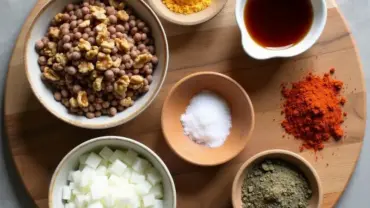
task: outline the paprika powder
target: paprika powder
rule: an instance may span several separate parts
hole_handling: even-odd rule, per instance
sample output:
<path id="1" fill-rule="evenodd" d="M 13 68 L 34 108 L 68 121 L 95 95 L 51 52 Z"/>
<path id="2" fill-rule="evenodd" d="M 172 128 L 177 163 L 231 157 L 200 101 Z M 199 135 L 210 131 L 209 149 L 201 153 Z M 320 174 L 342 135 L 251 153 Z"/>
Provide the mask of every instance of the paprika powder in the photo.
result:
<path id="1" fill-rule="evenodd" d="M 343 82 L 330 77 L 329 73 L 324 74 L 322 77 L 311 73 L 302 80 L 292 84 L 291 90 L 287 88 L 286 84 L 283 84 L 281 91 L 285 99 L 282 112 L 285 114 L 285 118 L 281 124 L 287 133 L 293 135 L 295 138 L 303 140 L 303 143 L 300 150 L 307 149 L 320 150 L 324 148 L 324 142 L 328 140 L 332 137 L 337 140 L 341 139 L 343 136 L 343 130 L 340 125 L 344 122 L 342 108 L 346 100 L 339 94 L 343 86 Z"/>

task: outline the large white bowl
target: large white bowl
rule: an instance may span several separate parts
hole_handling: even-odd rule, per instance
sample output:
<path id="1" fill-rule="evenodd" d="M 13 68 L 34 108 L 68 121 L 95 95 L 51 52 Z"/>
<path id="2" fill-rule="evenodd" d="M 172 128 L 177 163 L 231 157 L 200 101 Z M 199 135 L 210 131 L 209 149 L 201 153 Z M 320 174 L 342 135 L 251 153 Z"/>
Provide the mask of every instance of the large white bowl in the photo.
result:
<path id="1" fill-rule="evenodd" d="M 105 146 L 106 146 L 118 149 L 131 149 L 135 151 L 145 158 L 159 171 L 163 178 L 164 194 L 164 208 L 176 208 L 176 191 L 173 179 L 168 169 L 160 157 L 149 148 L 142 144 L 129 138 L 114 136 L 104 136 L 89 140 L 79 145 L 69 152 L 62 160 L 57 167 L 53 175 L 49 188 L 48 200 L 49 208 L 65 208 L 62 199 L 62 187 L 67 184 L 68 173 L 72 170 L 77 169 L 78 162 L 81 155 L 94 151 L 99 151 Z"/>
<path id="2" fill-rule="evenodd" d="M 41 73 L 40 68 L 37 62 L 38 56 L 35 50 L 35 42 L 43 37 L 47 29 L 51 19 L 65 7 L 68 3 L 79 2 L 78 0 L 53 0 L 48 3 L 41 11 L 34 20 L 30 29 L 27 35 L 27 39 L 24 52 L 26 73 L 28 80 L 35 95 L 45 108 L 57 117 L 66 122 L 76 126 L 93 129 L 102 129 L 116 126 L 127 122 L 134 118 L 147 108 L 157 95 L 165 79 L 168 67 L 169 56 L 167 39 L 165 32 L 159 19 L 149 6 L 142 0 L 127 0 L 127 2 L 144 21 L 149 24 L 155 41 L 156 53 L 159 59 L 159 62 L 153 74 L 153 81 L 148 92 L 137 100 L 133 106 L 120 113 L 113 117 L 104 116 L 92 119 L 87 119 L 86 117 L 69 114 L 66 108 L 60 103 L 55 101 L 51 90 L 47 88 L 41 79 Z"/>
<path id="3" fill-rule="evenodd" d="M 254 41 L 246 28 L 244 20 L 244 10 L 246 3 L 247 5 L 248 0 L 236 0 L 235 13 L 236 18 L 238 26 L 241 32 L 242 40 L 242 45 L 245 52 L 252 57 L 260 60 L 278 57 L 292 57 L 300 54 L 312 47 L 312 46 L 319 38 L 324 29 L 326 23 L 327 17 L 327 6 L 325 0 L 310 0 L 313 8 L 313 21 L 310 29 L 304 39 L 298 43 L 291 47 L 279 49 L 273 49 L 273 50 L 263 47 L 259 45 Z"/>

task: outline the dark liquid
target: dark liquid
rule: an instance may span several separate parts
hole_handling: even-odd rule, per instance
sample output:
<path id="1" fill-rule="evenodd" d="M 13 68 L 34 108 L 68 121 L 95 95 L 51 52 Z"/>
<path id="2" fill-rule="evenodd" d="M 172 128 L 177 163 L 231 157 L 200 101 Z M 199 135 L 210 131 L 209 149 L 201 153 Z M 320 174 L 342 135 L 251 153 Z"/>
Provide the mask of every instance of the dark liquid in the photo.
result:
<path id="1" fill-rule="evenodd" d="M 244 11 L 245 23 L 248 31 L 253 39 L 260 45 L 264 47 L 274 48 L 279 47 L 288 47 L 297 43 L 303 39 L 310 29 L 313 19 L 313 9 L 310 0 L 248 0 Z"/>

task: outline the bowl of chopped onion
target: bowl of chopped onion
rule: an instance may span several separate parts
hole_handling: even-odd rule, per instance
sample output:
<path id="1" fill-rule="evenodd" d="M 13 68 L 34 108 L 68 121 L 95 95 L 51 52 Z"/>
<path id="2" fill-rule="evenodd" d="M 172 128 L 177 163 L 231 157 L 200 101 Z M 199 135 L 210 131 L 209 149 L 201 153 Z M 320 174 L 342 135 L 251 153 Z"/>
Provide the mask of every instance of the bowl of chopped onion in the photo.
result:
<path id="1" fill-rule="evenodd" d="M 124 207 L 139 208 L 143 207 L 160 208 L 176 208 L 176 191 L 173 179 L 168 169 L 159 156 L 146 146 L 138 142 L 128 138 L 115 136 L 105 136 L 89 140 L 79 145 L 70 151 L 62 160 L 57 167 L 53 175 L 49 188 L 49 208 L 100 207 Z"/>

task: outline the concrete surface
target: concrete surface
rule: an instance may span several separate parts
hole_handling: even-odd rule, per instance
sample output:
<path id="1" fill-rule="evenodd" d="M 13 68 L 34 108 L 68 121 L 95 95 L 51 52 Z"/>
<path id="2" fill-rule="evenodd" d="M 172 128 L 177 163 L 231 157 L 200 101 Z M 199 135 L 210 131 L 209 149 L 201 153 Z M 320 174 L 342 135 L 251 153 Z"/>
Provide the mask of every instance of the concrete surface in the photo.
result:
<path id="1" fill-rule="evenodd" d="M 0 0 L 0 78 L 0 82 L 3 89 L 10 54 L 19 31 L 28 13 L 37 0 Z M 339 6 L 350 26 L 355 38 L 360 54 L 366 77 L 366 87 L 370 93 L 370 41 L 367 40 L 370 38 L 370 0 L 336 0 Z M 370 140 L 369 136 L 370 124 L 368 121 L 366 135 L 359 163 L 346 190 L 337 207 L 342 208 L 361 208 L 370 207 L 370 162 L 366 159 L 370 157 Z M 24 188 L 17 177 L 13 166 L 9 157 L 9 153 L 6 147 L 6 139 L 1 139 L 0 144 L 0 208 L 34 207 L 35 206 L 25 192 Z M 0 91 L 0 97 L 3 98 L 3 90 Z M 368 110 L 370 103 L 368 99 Z M 369 117 L 370 110 L 367 111 Z M 369 99 L 370 94 L 366 95 Z M 1 122 L 0 128 L 3 127 Z"/>

